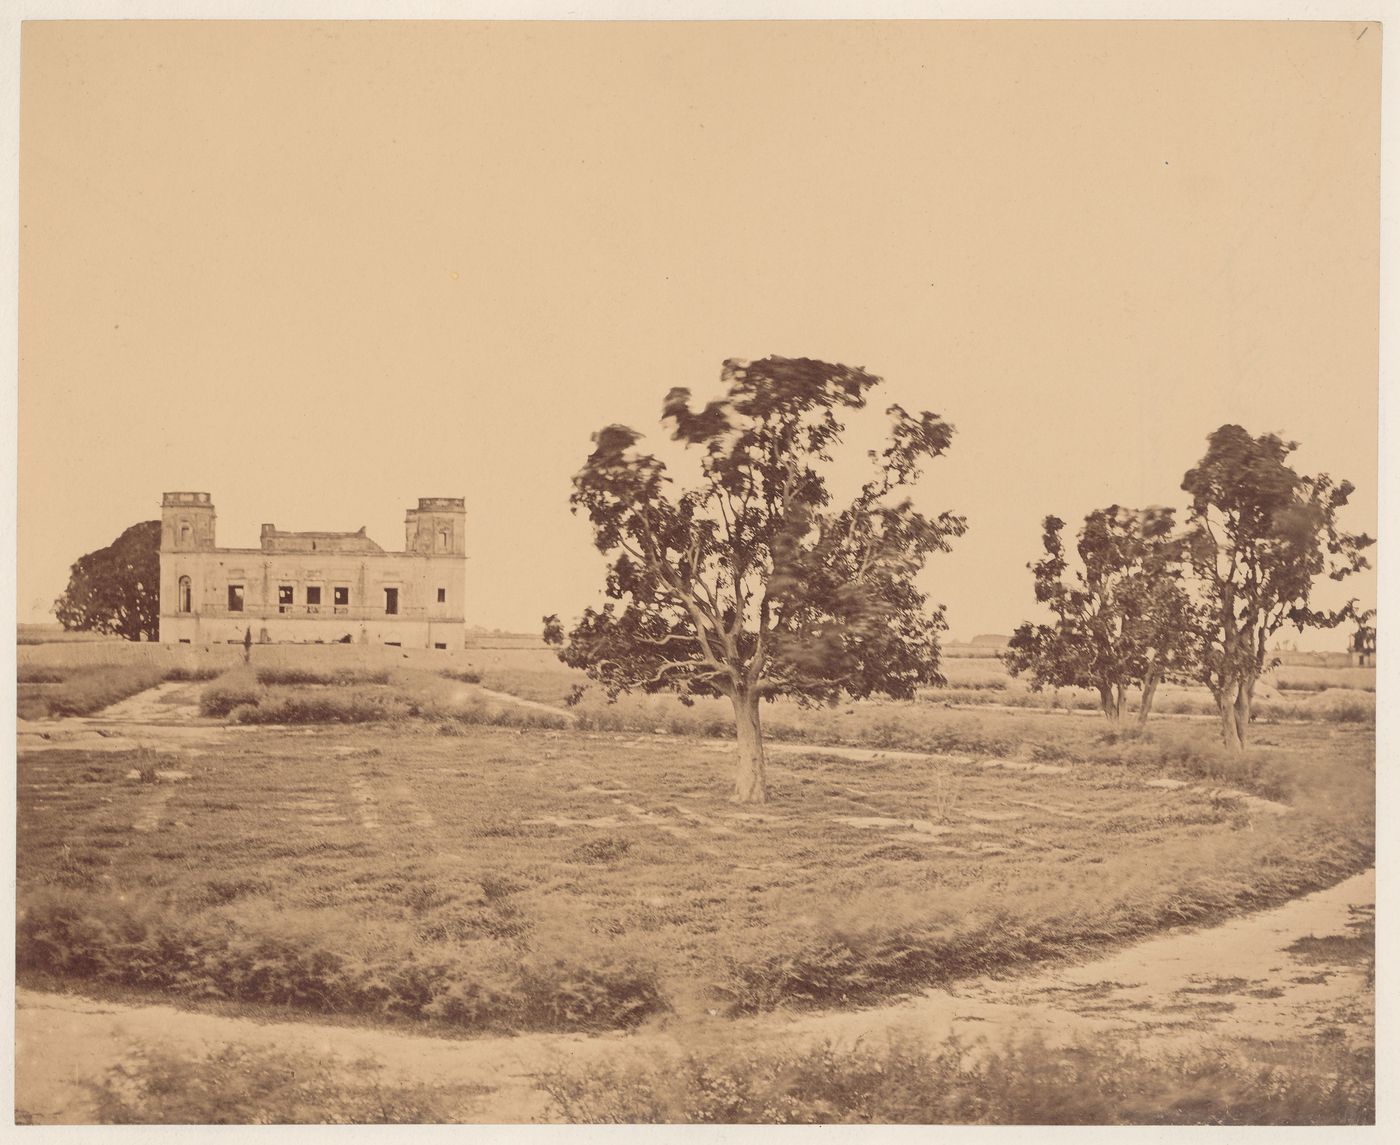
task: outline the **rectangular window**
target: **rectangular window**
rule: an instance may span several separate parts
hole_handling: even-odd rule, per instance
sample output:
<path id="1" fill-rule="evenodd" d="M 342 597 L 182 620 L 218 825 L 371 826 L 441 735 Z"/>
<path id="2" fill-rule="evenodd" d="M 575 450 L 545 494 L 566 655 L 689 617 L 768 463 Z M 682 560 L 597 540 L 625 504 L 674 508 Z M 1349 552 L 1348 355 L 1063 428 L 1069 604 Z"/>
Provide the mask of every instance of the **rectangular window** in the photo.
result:
<path id="1" fill-rule="evenodd" d="M 435 643 L 433 647 L 437 650 L 447 650 L 447 643 Z"/>
<path id="2" fill-rule="evenodd" d="M 440 586 L 437 590 L 437 603 L 446 603 L 446 589 Z"/>
<path id="3" fill-rule="evenodd" d="M 398 612 L 398 587 L 387 587 L 385 590 L 385 615 L 396 615 Z"/>
<path id="4" fill-rule="evenodd" d="M 401 647 L 401 642 L 395 641 L 391 642 L 386 640 L 385 646 L 394 647 Z"/>
<path id="5" fill-rule="evenodd" d="M 278 601 L 279 613 L 287 613 L 292 611 L 294 600 L 294 588 L 290 585 L 281 585 L 278 589 Z"/>
<path id="6" fill-rule="evenodd" d="M 244 586 L 240 584 L 228 584 L 227 611 L 232 612 L 244 612 Z"/>
<path id="7" fill-rule="evenodd" d="M 334 611 L 339 614 L 347 613 L 350 600 L 350 591 L 348 586 L 335 586 L 333 589 L 333 601 Z"/>
<path id="8" fill-rule="evenodd" d="M 307 613 L 319 613 L 322 591 L 320 586 L 308 586 L 305 591 L 306 595 Z"/>

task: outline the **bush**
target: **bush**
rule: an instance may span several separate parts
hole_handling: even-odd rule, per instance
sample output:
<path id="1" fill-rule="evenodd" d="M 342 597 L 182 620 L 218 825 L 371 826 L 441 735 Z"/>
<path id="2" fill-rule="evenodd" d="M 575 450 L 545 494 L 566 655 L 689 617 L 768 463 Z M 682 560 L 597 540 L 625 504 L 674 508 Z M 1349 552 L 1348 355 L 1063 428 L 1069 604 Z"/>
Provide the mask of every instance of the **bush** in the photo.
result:
<path id="1" fill-rule="evenodd" d="M 289 690 L 266 690 L 252 702 L 245 701 L 230 712 L 233 722 L 246 724 L 366 723 L 407 718 L 412 712 L 410 703 L 391 692 L 354 688 L 343 690 Z"/>
<path id="2" fill-rule="evenodd" d="M 209 666 L 190 668 L 176 667 L 166 671 L 164 679 L 171 682 L 184 681 L 195 682 L 213 680 L 224 674 L 224 669 Z"/>
<path id="3" fill-rule="evenodd" d="M 480 673 L 469 669 L 440 669 L 437 674 L 442 677 L 447 679 L 469 684 L 480 684 L 482 679 Z"/>
<path id="4" fill-rule="evenodd" d="M 368 1060 L 346 1062 L 333 1055 L 281 1051 L 235 1044 L 206 1051 L 202 1057 L 140 1046 L 133 1061 L 113 1067 L 99 1083 L 87 1083 L 96 1100 L 97 1121 L 104 1124 L 263 1124 L 424 1124 L 465 1120 L 464 1103 L 481 1089 L 462 1085 L 449 1090 L 418 1083 L 385 1084 L 380 1065 Z"/>
<path id="5" fill-rule="evenodd" d="M 560 1120 L 581 1123 L 821 1124 L 825 1123 L 1063 1125 L 1370 1125 L 1375 1119 L 1374 1059 L 1367 1053 L 1339 1047 L 1296 1048 L 1260 1062 L 1247 1044 L 1203 1047 L 1162 1057 L 1144 1054 L 1103 1035 L 1062 1049 L 1033 1038 L 988 1052 L 969 1049 L 954 1037 L 934 1046 L 913 1037 L 895 1038 L 887 1046 L 840 1048 L 830 1042 L 800 1050 L 725 1051 L 618 1068 L 609 1064 L 576 1072 L 554 1069 L 541 1077 Z"/>
<path id="6" fill-rule="evenodd" d="M 307 1011 L 438 1020 L 455 1026 L 495 1030 L 617 1029 L 633 1025 L 667 1007 L 653 966 L 572 945 L 566 957 L 489 938 L 459 945 L 446 954 L 423 955 L 400 948 L 351 953 L 340 935 L 328 934 L 280 915 L 249 927 L 219 915 L 184 917 L 149 904 L 133 906 L 78 892 L 54 888 L 34 898 L 18 918 L 16 966 L 19 973 L 212 998 L 290 1006 Z"/>
<path id="7" fill-rule="evenodd" d="M 199 708 L 201 715 L 208 717 L 227 717 L 236 709 L 245 706 L 257 707 L 262 694 L 254 676 L 245 669 L 236 669 L 225 674 L 201 691 Z"/>
<path id="8" fill-rule="evenodd" d="M 383 685 L 390 681 L 389 669 L 368 669 L 348 667 L 340 667 L 325 671 L 297 668 L 268 666 L 256 668 L 257 683 L 264 685 L 321 685 L 337 687 L 371 684 Z"/>

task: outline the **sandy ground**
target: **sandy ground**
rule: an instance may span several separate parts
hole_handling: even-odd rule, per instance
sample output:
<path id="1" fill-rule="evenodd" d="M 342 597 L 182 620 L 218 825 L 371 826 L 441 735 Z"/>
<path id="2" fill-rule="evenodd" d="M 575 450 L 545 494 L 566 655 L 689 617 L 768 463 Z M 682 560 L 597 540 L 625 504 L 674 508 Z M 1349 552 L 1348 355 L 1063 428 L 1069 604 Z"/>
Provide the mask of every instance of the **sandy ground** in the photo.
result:
<path id="1" fill-rule="evenodd" d="M 539 1070 L 636 1057 L 649 1062 L 690 1049 L 747 1044 L 801 1045 L 829 1038 L 846 1045 L 904 1030 L 939 1038 L 954 1032 L 969 1041 L 1040 1032 L 1052 1044 L 1104 1029 L 1129 1033 L 1142 1049 L 1185 1047 L 1216 1034 L 1278 1040 L 1341 1036 L 1363 1045 L 1373 1038 L 1373 993 L 1360 960 L 1298 944 L 1300 939 L 1347 936 L 1357 909 L 1374 905 L 1374 870 L 1278 908 L 1202 929 L 1183 928 L 1091 961 L 1010 979 L 978 979 L 873 1010 L 661 1025 L 635 1034 L 522 1036 L 457 1040 L 306 1021 L 264 1022 L 155 1005 L 135 1005 L 20 989 L 16 996 L 16 1107 L 39 1123 L 85 1124 L 93 1115 L 86 1083 L 127 1061 L 142 1044 L 194 1054 L 230 1043 L 379 1061 L 391 1078 L 488 1088 L 463 1117 L 479 1123 L 511 1123 L 549 1119 L 549 1102 L 534 1080 Z"/>

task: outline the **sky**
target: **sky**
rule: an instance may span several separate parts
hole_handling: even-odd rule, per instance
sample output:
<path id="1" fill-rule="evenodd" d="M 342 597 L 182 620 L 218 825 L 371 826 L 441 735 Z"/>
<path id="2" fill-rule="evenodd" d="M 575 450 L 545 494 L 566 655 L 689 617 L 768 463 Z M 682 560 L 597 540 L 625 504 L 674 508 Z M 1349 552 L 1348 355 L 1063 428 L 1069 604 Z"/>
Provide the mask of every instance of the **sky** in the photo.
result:
<path id="1" fill-rule="evenodd" d="M 450 24 L 30 22 L 22 29 L 21 117 L 18 619 L 45 620 L 73 560 L 158 512 L 162 490 L 211 492 L 222 545 L 256 547 L 260 522 L 286 529 L 358 529 L 397 549 L 405 512 L 421 495 L 467 498 L 469 624 L 534 632 L 545 612 L 571 617 L 598 599 L 603 563 L 567 498 L 596 428 L 624 422 L 661 441 L 660 401 L 673 385 L 714 397 L 723 360 L 780 354 L 861 365 L 886 380 L 849 442 L 853 466 L 879 434 L 885 404 L 937 411 L 958 429 L 948 455 L 928 465 L 918 504 L 967 515 L 969 533 L 931 561 L 923 582 L 958 638 L 1006 632 L 1035 613 L 1030 572 L 1046 513 L 1072 521 L 1108 504 L 1184 504 L 1179 482 L 1223 422 L 1299 441 L 1297 468 L 1351 479 L 1358 487 L 1343 524 L 1375 535 L 1377 514 L 1380 27 L 1362 24 L 1040 23 Z M 1369 573 L 1321 599 L 1375 601 Z M 1335 631 L 1300 643 L 1341 647 Z"/>

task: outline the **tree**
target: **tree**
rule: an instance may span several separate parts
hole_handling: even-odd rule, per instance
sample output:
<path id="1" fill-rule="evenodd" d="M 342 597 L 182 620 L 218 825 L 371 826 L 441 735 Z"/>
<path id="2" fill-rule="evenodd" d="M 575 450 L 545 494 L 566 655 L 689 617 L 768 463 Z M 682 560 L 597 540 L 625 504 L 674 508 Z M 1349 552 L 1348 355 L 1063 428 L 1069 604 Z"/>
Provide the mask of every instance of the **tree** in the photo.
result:
<path id="1" fill-rule="evenodd" d="M 1376 653 L 1376 609 L 1358 611 L 1353 600 L 1352 612 L 1357 626 L 1350 642 L 1350 651 L 1358 656 L 1358 664 L 1363 667 L 1370 666 L 1367 661 L 1373 661 Z"/>
<path id="2" fill-rule="evenodd" d="M 559 657 L 604 685 L 609 697 L 631 690 L 728 697 L 733 706 L 739 750 L 734 800 L 761 803 L 767 798 L 759 703 L 785 694 L 807 705 L 878 693 L 909 699 L 920 685 L 940 683 L 938 633 L 946 628 L 941 607 L 931 608 L 913 581 L 929 557 L 965 531 L 965 520 L 946 512 L 931 518 L 915 509 L 905 491 L 919 478 L 921 461 L 945 453 L 954 429 L 933 413 L 909 414 L 896 404 L 887 410 L 894 427 L 884 452 L 869 451 L 875 473 L 843 507 L 834 507 L 825 470 L 845 428 L 837 413 L 864 408 L 867 393 L 882 380 L 861 369 L 809 360 L 773 357 L 754 362 L 726 361 L 721 376 L 727 395 L 693 410 L 688 389 L 671 389 L 662 408 L 674 439 L 698 454 L 699 482 L 676 493 L 663 461 L 636 448 L 640 434 L 615 424 L 594 434 L 595 449 L 574 481 L 573 510 L 587 513 L 597 547 L 609 560 L 603 608 L 588 608 L 567 637 L 557 617 L 545 618 L 545 639 L 561 646 Z"/>
<path id="3" fill-rule="evenodd" d="M 1298 474 L 1286 461 L 1297 445 L 1270 434 L 1253 437 L 1239 425 L 1224 425 L 1209 435 L 1206 455 L 1184 478 L 1182 487 L 1192 498 L 1187 525 L 1187 554 L 1200 605 L 1196 626 L 1200 677 L 1216 698 L 1224 745 L 1239 750 L 1246 740 L 1256 679 L 1266 670 L 1268 640 L 1284 625 L 1332 628 L 1353 614 L 1353 604 L 1334 611 L 1314 610 L 1310 603 L 1315 580 L 1325 574 L 1337 582 L 1369 565 L 1363 553 L 1374 541 L 1363 534 L 1348 534 L 1338 529 L 1337 516 L 1355 489 L 1349 482 L 1334 483 L 1326 473 L 1313 477 Z"/>
<path id="4" fill-rule="evenodd" d="M 159 639 L 159 557 L 161 522 L 153 519 L 127 528 L 111 545 L 82 556 L 71 566 L 69 583 L 63 594 L 55 601 L 53 611 L 66 630 L 81 630 L 121 636 L 128 640 Z"/>
<path id="5" fill-rule="evenodd" d="M 1115 506 L 1088 514 L 1077 545 L 1081 567 L 1067 579 L 1068 566 L 1061 537 L 1065 522 L 1051 515 L 1043 520 L 1045 558 L 1028 566 L 1034 574 L 1036 600 L 1054 613 L 1054 624 L 1023 623 L 1013 635 L 1003 659 L 1012 675 L 1028 674 L 1033 691 L 1048 686 L 1093 688 L 1099 693 L 1101 710 L 1111 724 L 1121 723 L 1128 687 L 1140 688 L 1138 724 L 1147 722 L 1157 685 L 1169 674 L 1180 674 L 1190 657 L 1187 618 L 1191 604 L 1181 584 L 1181 543 L 1173 538 L 1174 509 L 1153 507 L 1140 512 Z"/>

